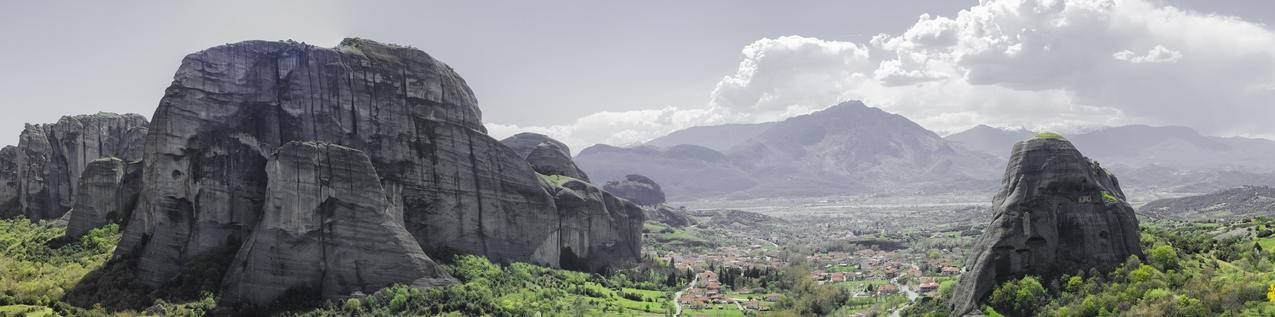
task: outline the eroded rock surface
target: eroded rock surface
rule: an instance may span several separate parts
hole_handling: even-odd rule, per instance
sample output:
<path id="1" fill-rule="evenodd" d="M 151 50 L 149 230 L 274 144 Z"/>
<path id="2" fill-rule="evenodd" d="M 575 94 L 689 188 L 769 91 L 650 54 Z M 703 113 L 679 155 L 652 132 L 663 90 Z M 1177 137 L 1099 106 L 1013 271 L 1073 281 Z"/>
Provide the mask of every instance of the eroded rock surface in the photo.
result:
<path id="1" fill-rule="evenodd" d="M 383 191 L 389 215 L 397 218 L 426 254 L 468 253 L 485 256 L 496 262 L 518 261 L 558 266 L 563 245 L 561 228 L 571 224 L 535 171 L 517 152 L 486 135 L 473 92 L 451 68 L 420 50 L 349 38 L 332 50 L 293 42 L 250 41 L 211 48 L 186 56 L 156 111 L 144 153 L 143 192 L 117 250 L 116 257 L 138 257 L 136 271 L 141 283 L 155 288 L 176 277 L 185 262 L 218 249 L 258 248 L 255 241 L 243 241 L 271 233 L 254 231 L 278 226 L 262 216 L 272 214 L 273 184 L 280 173 L 266 174 L 271 156 L 285 144 L 298 140 L 340 145 L 366 153 Z M 589 233 L 613 232 L 618 236 L 581 243 L 604 254 L 611 249 L 594 247 L 616 241 L 620 247 L 638 243 L 636 235 L 598 229 Z M 632 253 L 615 251 L 620 258 L 606 261 L 636 260 Z M 299 206 L 301 215 L 314 208 Z"/>
<path id="2" fill-rule="evenodd" d="M 77 238 L 93 229 L 111 223 L 122 223 L 135 206 L 141 187 L 141 162 L 127 163 L 120 159 L 111 157 L 91 161 L 84 170 L 78 183 L 78 190 L 74 208 L 68 212 L 70 216 L 67 231 L 67 237 Z"/>
<path id="3" fill-rule="evenodd" d="M 586 173 L 579 169 L 572 159 L 569 147 L 563 143 L 544 135 L 533 133 L 520 133 L 500 141 L 512 149 L 523 158 L 539 173 L 546 175 L 560 175 L 582 180 L 588 182 L 590 181 Z"/>
<path id="4" fill-rule="evenodd" d="M 52 124 L 28 125 L 21 134 L 16 156 L 19 202 L 23 214 L 32 220 L 53 219 L 61 217 L 74 206 L 77 195 L 77 182 L 81 179 L 81 174 L 91 161 L 104 157 L 116 157 L 128 162 L 140 159 L 148 124 L 144 117 L 134 114 L 99 113 L 91 115 L 67 116 Z"/>
<path id="5" fill-rule="evenodd" d="M 1015 145 L 1002 182 L 1002 188 L 993 200 L 994 212 L 993 220 L 971 250 L 966 273 L 962 275 L 951 300 L 954 317 L 973 311 L 987 294 L 1002 281 L 1027 275 L 1035 275 L 1048 279 L 1092 268 L 1110 268 L 1121 263 L 1131 255 L 1142 256 L 1139 240 L 1138 222 L 1115 177 L 1083 155 L 1066 139 L 1037 137 Z"/>
<path id="6" fill-rule="evenodd" d="M 561 252 L 561 266 L 568 269 L 598 272 L 622 264 L 633 263 L 640 258 L 641 246 L 641 232 L 644 220 L 643 210 L 633 203 L 615 196 L 585 181 L 562 177 L 546 177 L 545 182 L 546 189 L 553 194 L 559 213 L 562 217 L 560 238 Z"/>
<path id="7" fill-rule="evenodd" d="M 659 184 L 647 177 L 641 175 L 631 174 L 626 176 L 621 180 L 611 181 L 603 186 L 604 190 L 631 201 L 640 205 L 651 206 L 662 204 L 666 201 L 664 193 Z"/>
<path id="8" fill-rule="evenodd" d="M 5 146 L 0 151 L 0 219 L 6 219 L 16 217 L 22 215 L 19 198 L 19 184 L 16 160 L 18 148 L 14 146 Z"/>
<path id="9" fill-rule="evenodd" d="M 397 283 L 426 287 L 447 283 L 452 280 L 425 253 L 402 225 L 401 210 L 390 205 L 370 159 L 361 151 L 341 146 L 327 144 L 292 142 L 280 148 L 267 164 L 268 179 L 267 192 L 262 218 L 236 256 L 224 281 L 222 300 L 231 303 L 245 302 L 262 305 L 268 304 L 290 290 L 305 290 L 329 297 L 351 294 L 356 291 L 370 294 L 381 288 Z"/>

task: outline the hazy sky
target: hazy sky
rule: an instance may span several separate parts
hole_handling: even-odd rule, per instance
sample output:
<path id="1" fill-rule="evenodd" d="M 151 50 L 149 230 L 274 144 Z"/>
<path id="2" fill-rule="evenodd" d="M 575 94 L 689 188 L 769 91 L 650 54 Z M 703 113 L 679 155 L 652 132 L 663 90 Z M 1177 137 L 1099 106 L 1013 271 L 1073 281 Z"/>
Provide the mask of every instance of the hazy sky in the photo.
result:
<path id="1" fill-rule="evenodd" d="M 1111 4 L 1098 0 L 1016 1 L 721 1 L 268 1 L 131 1 L 126 4 L 101 1 L 7 1 L 0 4 L 0 108 L 0 144 L 15 143 L 23 123 L 53 122 L 61 115 L 104 111 L 141 113 L 149 118 L 183 55 L 212 46 L 249 39 L 296 40 L 330 48 L 350 35 L 419 47 L 454 67 L 474 88 L 493 136 L 526 130 L 546 132 L 578 148 L 595 142 L 630 143 L 692 125 L 773 120 L 814 110 L 843 99 L 861 99 L 945 133 L 978 123 L 1048 128 L 1137 123 L 1185 125 L 1222 135 L 1275 135 L 1269 98 L 1275 90 L 1275 42 L 1268 24 L 1275 19 L 1274 1 L 1121 1 Z M 1189 107 L 1213 108 L 1229 116 L 1203 116 Z M 1188 11 L 1165 10 L 1169 4 Z"/>

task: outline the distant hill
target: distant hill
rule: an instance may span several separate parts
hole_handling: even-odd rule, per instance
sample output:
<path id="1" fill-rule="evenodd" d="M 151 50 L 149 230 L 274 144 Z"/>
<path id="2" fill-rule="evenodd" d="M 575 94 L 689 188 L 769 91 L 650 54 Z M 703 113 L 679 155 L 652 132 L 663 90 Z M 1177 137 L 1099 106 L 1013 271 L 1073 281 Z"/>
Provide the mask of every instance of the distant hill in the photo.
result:
<path id="1" fill-rule="evenodd" d="M 815 196 L 885 192 L 928 192 L 991 189 L 1004 164 L 996 157 L 959 147 L 904 117 L 866 106 L 860 102 L 847 102 L 813 113 L 770 124 L 746 125 L 691 130 L 661 141 L 684 140 L 690 141 L 725 131 L 744 131 L 737 136 L 753 135 L 741 141 L 675 145 L 664 148 L 650 145 L 631 148 L 598 145 L 583 151 L 574 159 L 580 167 L 600 181 L 616 179 L 628 174 L 643 174 L 659 180 L 671 200 L 683 200 L 717 196 L 729 198 Z M 734 142 L 726 151 L 715 150 L 705 144 L 721 147 Z M 753 130 L 764 126 L 760 133 Z"/>
<path id="2" fill-rule="evenodd" d="M 1264 216 L 1275 215 L 1275 188 L 1264 186 L 1244 186 L 1203 195 L 1157 200 L 1148 203 L 1137 209 L 1140 213 L 1155 217 L 1174 218 L 1192 220 L 1215 219 L 1231 219 L 1255 216 Z"/>
<path id="3" fill-rule="evenodd" d="M 947 136 L 944 138 L 969 149 L 985 153 L 999 157 L 1008 157 L 1010 151 L 1013 145 L 1017 142 L 1031 138 L 1036 133 L 1028 130 L 1014 130 L 997 128 L 984 125 L 979 125 L 973 128 Z"/>
<path id="4" fill-rule="evenodd" d="M 757 182 L 753 177 L 732 164 L 725 155 L 712 149 L 696 145 L 678 145 L 667 148 L 644 146 L 624 148 L 607 145 L 596 145 L 583 150 L 574 159 L 577 165 L 600 183 L 624 179 L 625 175 L 638 174 L 658 180 L 668 200 L 686 200 L 741 191 L 755 186 Z"/>
<path id="5" fill-rule="evenodd" d="M 685 144 L 696 145 L 722 152 L 728 151 L 734 146 L 766 131 L 774 122 L 768 123 L 746 124 L 733 124 L 693 127 L 676 131 L 664 136 L 649 141 L 643 144 L 665 148 Z"/>
<path id="6" fill-rule="evenodd" d="M 1137 188 L 1155 187 L 1173 191 L 1204 193 L 1249 184 L 1275 184 L 1275 141 L 1264 139 L 1207 136 L 1187 127 L 1174 126 L 1158 127 L 1143 125 L 1130 125 L 1102 129 L 1066 136 L 1077 148 L 1114 171 L 1126 185 Z M 1007 158 L 1009 147 L 1027 131 L 1002 129 L 980 125 L 965 131 L 950 135 L 945 138 L 967 148 Z"/>

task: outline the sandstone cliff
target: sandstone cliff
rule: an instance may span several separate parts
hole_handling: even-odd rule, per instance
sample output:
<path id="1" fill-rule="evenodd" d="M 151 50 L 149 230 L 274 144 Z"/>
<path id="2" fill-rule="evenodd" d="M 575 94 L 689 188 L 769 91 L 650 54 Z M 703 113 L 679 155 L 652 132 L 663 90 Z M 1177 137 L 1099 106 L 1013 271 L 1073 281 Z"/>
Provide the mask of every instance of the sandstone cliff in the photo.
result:
<path id="1" fill-rule="evenodd" d="M 1002 182 L 1002 188 L 993 200 L 994 212 L 993 220 L 971 250 L 966 273 L 962 275 L 951 300 L 955 317 L 976 310 L 980 301 L 1001 281 L 1026 275 L 1036 275 L 1047 279 L 1092 268 L 1109 268 L 1119 264 L 1131 255 L 1141 256 L 1138 223 L 1133 210 L 1126 202 L 1116 177 L 1109 174 L 1095 162 L 1085 157 L 1068 141 L 1060 137 L 1046 135 L 1021 142 L 1015 145 Z"/>
<path id="2" fill-rule="evenodd" d="M 620 264 L 631 263 L 640 258 L 641 246 L 641 238 L 644 216 L 642 209 L 633 203 L 615 196 L 585 181 L 561 176 L 544 178 L 544 183 L 547 190 L 554 195 L 556 206 L 561 216 L 559 242 L 562 247 L 561 254 L 561 267 L 569 269 L 594 272 L 602 271 Z"/>
<path id="3" fill-rule="evenodd" d="M 70 214 L 66 235 L 75 239 L 93 229 L 111 223 L 121 223 L 127 218 L 134 207 L 140 191 L 141 162 L 127 163 L 117 158 L 108 157 L 92 161 L 87 165 L 78 182 L 78 190 L 73 210 L 67 212 Z"/>
<path id="4" fill-rule="evenodd" d="M 73 207 L 81 174 L 91 161 L 104 157 L 116 157 L 129 162 L 140 159 L 144 137 L 147 132 L 147 123 L 144 117 L 134 114 L 99 113 L 91 115 L 67 116 L 52 124 L 28 125 L 21 134 L 15 159 L 18 183 L 17 189 L 20 207 L 24 215 L 33 220 L 61 218 L 65 212 Z"/>
<path id="5" fill-rule="evenodd" d="M 391 227 L 399 222 L 421 250 L 432 255 L 463 253 L 483 255 L 497 262 L 519 261 L 560 266 L 563 250 L 573 250 L 592 267 L 638 260 L 628 247 L 638 243 L 638 235 L 617 229 L 590 227 L 590 221 L 628 223 L 632 218 L 600 219 L 592 215 L 624 216 L 620 202 L 600 198 L 608 209 L 560 210 L 549 187 L 517 152 L 486 135 L 473 92 L 451 68 L 420 50 L 349 38 L 333 50 L 292 42 L 249 41 L 212 48 L 186 56 L 157 108 L 145 145 L 142 194 L 117 250 L 116 258 L 135 258 L 139 283 L 156 288 L 177 277 L 185 262 L 215 250 L 238 250 L 233 276 L 223 282 L 231 301 L 255 301 L 254 296 L 273 297 L 278 288 L 253 293 L 254 275 L 277 280 L 285 287 L 318 288 L 325 294 L 375 287 L 384 281 L 409 283 L 421 276 L 434 276 L 429 269 L 396 273 L 377 280 L 326 280 L 305 269 L 261 273 L 262 267 L 271 261 L 291 261 L 288 268 L 304 263 L 328 265 L 332 273 L 363 275 L 340 265 L 355 265 L 325 256 L 314 257 L 313 251 L 342 249 L 317 240 L 324 234 L 311 234 L 300 239 L 289 234 L 321 232 L 297 227 L 327 213 L 376 214 L 383 204 L 375 200 L 347 201 L 342 195 L 369 197 L 384 194 L 384 214 L 393 224 L 377 218 L 355 221 L 333 216 L 323 223 L 355 230 Z M 307 192 L 307 199 L 331 201 L 328 205 L 297 204 L 288 210 L 275 210 L 280 195 L 294 197 L 277 190 L 283 184 L 308 184 L 322 188 L 341 188 L 369 182 L 363 179 L 345 179 L 335 182 L 289 179 L 302 173 L 273 171 L 297 154 L 283 145 L 297 141 L 339 145 L 365 154 L 372 167 L 357 169 L 374 176 L 381 189 L 355 193 Z M 375 263 L 422 269 L 410 245 L 392 254 L 372 252 Z M 279 253 L 281 260 L 256 256 L 264 248 L 306 244 L 306 250 Z M 322 163 L 335 169 L 353 169 L 361 155 L 344 155 L 347 159 Z M 589 239 L 563 238 L 585 227 Z M 374 236 L 368 241 L 397 241 L 388 236 Z M 633 228 L 641 230 L 640 212 Z"/>
<path id="6" fill-rule="evenodd" d="M 569 147 L 565 144 L 544 135 L 533 133 L 520 133 L 500 141 L 501 143 L 513 149 L 519 156 L 523 158 L 539 173 L 546 175 L 561 175 L 589 182 L 589 177 L 575 165 L 572 159 Z"/>
<path id="7" fill-rule="evenodd" d="M 14 146 L 6 146 L 0 150 L 0 219 L 4 219 L 16 217 L 22 215 L 19 199 L 19 184 L 16 160 L 18 148 Z"/>
<path id="8" fill-rule="evenodd" d="M 265 207 L 260 221 L 236 256 L 223 283 L 222 302 L 268 304 L 290 290 L 304 289 L 326 297 L 344 295 L 357 291 L 369 294 L 381 288 L 397 283 L 426 287 L 447 283 L 450 279 L 424 252 L 403 226 L 401 216 L 390 204 L 369 158 L 362 151 L 335 145 L 292 142 L 281 147 L 267 164 L 268 181 Z"/>
<path id="9" fill-rule="evenodd" d="M 651 179 L 642 175 L 630 174 L 620 180 L 610 181 L 603 186 L 604 190 L 643 206 L 652 206 L 662 204 L 666 202 L 665 195 L 660 185 Z"/>

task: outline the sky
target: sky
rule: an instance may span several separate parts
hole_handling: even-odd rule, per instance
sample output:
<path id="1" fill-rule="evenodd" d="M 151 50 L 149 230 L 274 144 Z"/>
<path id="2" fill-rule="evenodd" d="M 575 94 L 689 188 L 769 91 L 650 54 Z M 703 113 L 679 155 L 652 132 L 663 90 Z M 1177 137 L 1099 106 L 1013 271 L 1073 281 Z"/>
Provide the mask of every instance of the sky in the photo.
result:
<path id="1" fill-rule="evenodd" d="M 0 144 L 14 144 L 24 123 L 55 122 L 59 116 L 104 111 L 151 115 L 183 56 L 208 47 L 250 39 L 295 40 L 331 48 L 345 37 L 360 37 L 418 47 L 454 67 L 476 91 L 490 134 L 498 138 L 522 131 L 544 132 L 578 149 L 597 143 L 630 145 L 690 126 L 771 121 L 814 111 L 843 100 L 859 100 L 909 118 L 939 133 L 955 132 L 978 124 L 1064 131 L 1121 124 L 1183 125 L 1214 135 L 1275 137 L 1275 36 L 1275 1 L 1102 0 L 706 1 L 579 1 L 382 1 L 131 1 L 123 4 L 98 1 L 13 1 L 0 3 L 0 108 Z"/>

